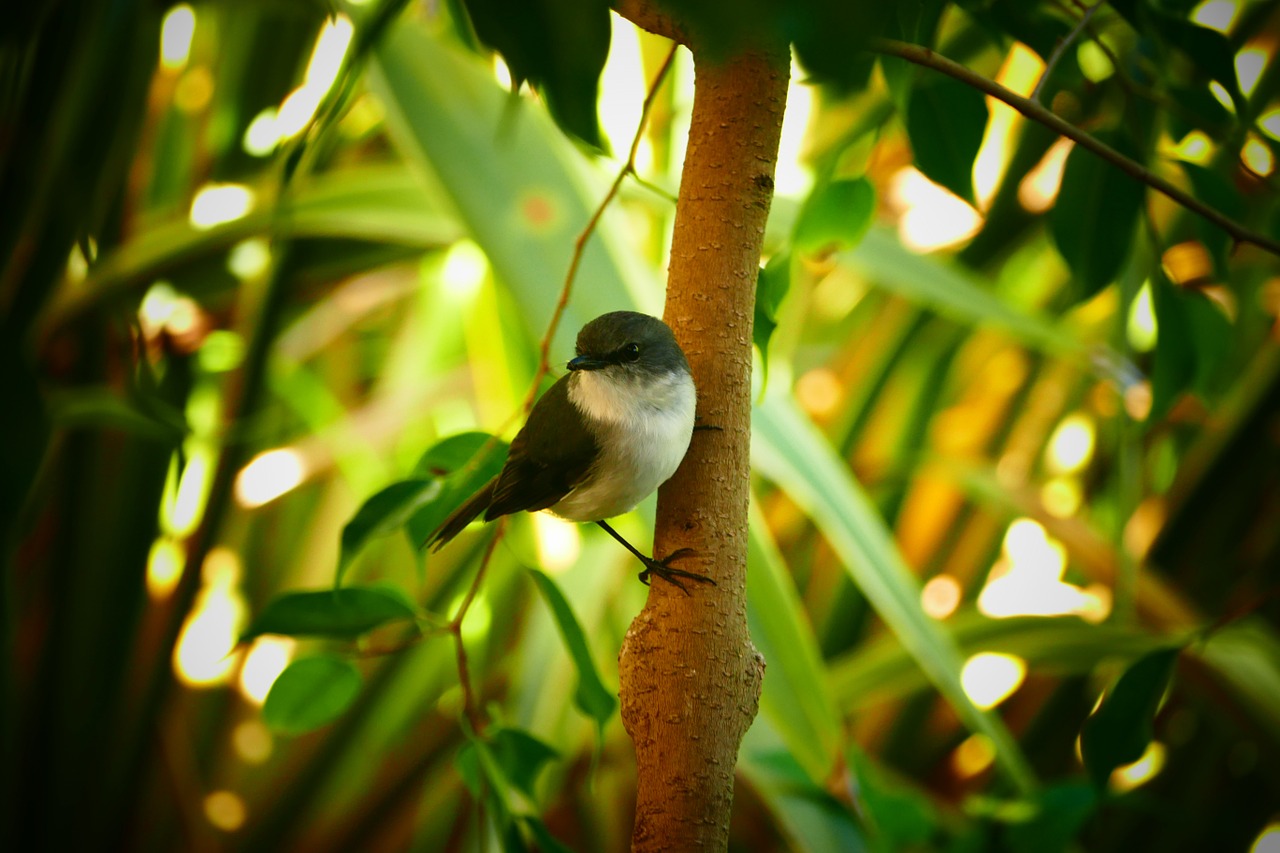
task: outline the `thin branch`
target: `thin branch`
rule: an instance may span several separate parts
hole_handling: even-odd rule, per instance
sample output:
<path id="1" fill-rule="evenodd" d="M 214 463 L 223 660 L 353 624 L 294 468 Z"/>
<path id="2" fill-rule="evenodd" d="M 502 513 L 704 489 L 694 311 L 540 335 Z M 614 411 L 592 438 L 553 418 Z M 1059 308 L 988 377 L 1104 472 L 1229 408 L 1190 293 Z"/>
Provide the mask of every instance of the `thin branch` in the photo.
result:
<path id="1" fill-rule="evenodd" d="M 537 396 L 539 386 L 550 369 L 550 351 L 551 343 L 567 305 L 578 270 L 588 242 L 608 206 L 616 196 L 624 179 L 629 174 L 634 175 L 636 154 L 654 102 L 664 80 L 672 64 L 678 45 L 673 44 L 658 71 L 643 103 L 641 114 L 629 151 L 627 159 L 575 242 L 574 249 L 558 301 L 540 346 L 539 363 L 524 405 L 525 414 L 531 411 Z"/>
<path id="2" fill-rule="evenodd" d="M 1045 67 L 1030 96 L 1031 101 L 1039 102 L 1042 91 L 1054 69 L 1061 59 L 1067 49 L 1089 25 L 1094 14 L 1105 4 L 1107 0 L 1098 0 L 1093 5 L 1089 6 L 1080 19 L 1068 34 L 1057 45 L 1046 62 Z"/>
<path id="3" fill-rule="evenodd" d="M 1130 176 L 1219 227 L 1238 243 L 1250 243 L 1280 258 L 1280 243 L 1248 228 L 1198 200 L 1186 192 L 1077 127 L 1066 121 L 1036 101 L 1019 95 L 999 84 L 925 47 L 889 39 L 877 39 L 872 42 L 871 49 L 876 52 L 897 57 L 942 73 L 983 92 L 1011 106 L 1028 118 L 1041 124 L 1097 155 Z"/>
<path id="4" fill-rule="evenodd" d="M 462 624 L 469 609 L 476 597 L 497 545 L 502 537 L 505 527 L 505 518 L 499 518 L 495 523 L 493 534 L 485 549 L 476 573 L 455 615 L 446 626 L 446 630 L 454 636 L 459 681 L 463 695 L 463 706 L 464 716 L 474 732 L 481 732 L 481 719 L 470 677 L 470 669 L 462 633 Z"/>

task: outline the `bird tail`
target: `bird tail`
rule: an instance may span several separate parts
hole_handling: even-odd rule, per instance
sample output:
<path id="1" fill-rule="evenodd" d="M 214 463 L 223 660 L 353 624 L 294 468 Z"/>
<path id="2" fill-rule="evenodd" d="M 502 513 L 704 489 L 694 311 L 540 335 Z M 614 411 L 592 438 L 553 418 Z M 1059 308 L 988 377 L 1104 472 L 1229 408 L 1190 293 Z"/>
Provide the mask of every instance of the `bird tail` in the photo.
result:
<path id="1" fill-rule="evenodd" d="M 438 550 L 451 540 L 473 520 L 488 508 L 492 502 L 494 490 L 498 478 L 495 476 L 466 501 L 455 509 L 426 539 L 422 546 Z"/>

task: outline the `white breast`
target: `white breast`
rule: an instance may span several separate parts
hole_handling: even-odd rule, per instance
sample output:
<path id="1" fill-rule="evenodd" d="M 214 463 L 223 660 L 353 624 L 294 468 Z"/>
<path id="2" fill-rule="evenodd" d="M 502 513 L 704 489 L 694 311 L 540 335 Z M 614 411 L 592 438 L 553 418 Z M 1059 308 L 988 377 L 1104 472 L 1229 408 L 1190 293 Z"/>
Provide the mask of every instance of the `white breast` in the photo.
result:
<path id="1" fill-rule="evenodd" d="M 671 373 L 655 377 L 635 378 L 618 370 L 578 371 L 570 379 L 568 398 L 589 420 L 601 444 L 601 453 L 581 485 L 550 509 L 557 515 L 575 521 L 599 521 L 627 512 L 674 474 L 688 449 L 695 418 L 696 392 L 689 374 Z"/>

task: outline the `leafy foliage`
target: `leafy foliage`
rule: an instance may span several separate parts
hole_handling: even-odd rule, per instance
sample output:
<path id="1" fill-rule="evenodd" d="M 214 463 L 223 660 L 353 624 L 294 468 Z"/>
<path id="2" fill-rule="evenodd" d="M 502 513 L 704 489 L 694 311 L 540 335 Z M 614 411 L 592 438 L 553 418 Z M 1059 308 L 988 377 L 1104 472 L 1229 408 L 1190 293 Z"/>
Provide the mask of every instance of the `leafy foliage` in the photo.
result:
<path id="1" fill-rule="evenodd" d="M 578 237 L 619 164 L 593 157 L 634 130 L 613 117 L 619 68 L 649 81 L 666 45 L 615 26 L 606 3 L 193 4 L 185 52 L 177 8 L 81 0 L 12 15 L 0 149 L 0 400 L 0 516 L 5 534 L 2 728 L 11 745 L 0 819 L 23 850 L 148 844 L 255 850 L 465 847 L 493 837 L 506 849 L 625 849 L 634 783 L 607 665 L 644 593 L 604 534 L 513 519 L 461 621 L 482 538 L 468 532 L 426 562 L 417 545 L 448 511 L 499 469 L 515 425 Z M 880 3 L 663 0 L 706 58 L 788 40 L 803 72 L 791 106 L 810 113 L 800 159 L 779 171 L 752 331 L 771 376 L 755 411 L 748 621 L 768 665 L 759 715 L 742 748 L 733 845 L 754 849 L 1248 849 L 1274 813 L 1280 744 L 1277 582 L 1277 259 L 1240 233 L 1277 235 L 1275 3 L 1241 2 L 1227 21 L 1192 3 L 1125 0 L 1096 6 L 991 0 Z M 693 67 L 681 52 L 643 133 L 638 172 L 586 242 L 562 323 L 547 345 L 554 373 L 586 319 L 626 306 L 657 313 Z M 1029 96 L 1129 159 L 1124 171 L 936 71 L 879 53 L 881 36 L 925 47 Z M 995 708 L 977 707 L 970 679 L 981 652 L 1015 658 L 1026 675 Z M 1134 175 L 1163 177 L 1239 225 L 1236 234 L 1172 203 Z M 482 728 L 461 713 L 460 649 Z M 222 794 L 240 800 L 243 827 L 219 823 Z M 645 509 L 616 523 L 633 542 L 645 537 Z M 509 68 L 514 94 L 494 80 L 493 53 Z M 228 184 L 247 209 L 218 209 Z"/>

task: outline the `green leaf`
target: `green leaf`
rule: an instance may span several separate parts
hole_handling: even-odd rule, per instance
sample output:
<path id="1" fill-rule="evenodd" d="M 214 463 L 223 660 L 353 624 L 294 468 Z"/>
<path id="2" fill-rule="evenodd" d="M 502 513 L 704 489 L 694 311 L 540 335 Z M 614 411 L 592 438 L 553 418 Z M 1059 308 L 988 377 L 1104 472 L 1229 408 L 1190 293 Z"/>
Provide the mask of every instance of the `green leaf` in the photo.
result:
<path id="1" fill-rule="evenodd" d="M 820 784 L 813 782 L 790 754 L 777 748 L 766 721 L 759 718 L 747 732 L 741 748 L 737 770 L 759 797 L 788 842 L 787 849 L 812 853 L 839 851 L 843 853 L 862 853 L 871 848 L 852 810 L 838 800 Z"/>
<path id="2" fill-rule="evenodd" d="M 750 506 L 747 588 L 749 634 L 768 664 L 760 702 L 760 713 L 769 718 L 788 750 L 815 784 L 823 784 L 830 775 L 841 738 L 841 723 L 827 683 L 821 652 L 811 624 L 780 552 L 755 501 Z"/>
<path id="3" fill-rule="evenodd" d="M 1097 809 L 1099 799 L 1096 790 L 1087 783 L 1068 782 L 1045 789 L 1037 796 L 1037 813 L 1029 820 L 1013 822 L 1005 828 L 1005 837 L 1014 853 L 1056 853 L 1072 849 L 1071 844 L 1087 821 Z"/>
<path id="4" fill-rule="evenodd" d="M 1239 116 L 1249 115 L 1249 104 L 1239 87 L 1234 61 L 1235 53 L 1230 41 L 1223 33 L 1201 26 L 1163 9 L 1156 3 L 1120 0 L 1111 4 L 1141 32 L 1147 35 L 1158 35 L 1164 44 L 1175 48 L 1187 57 L 1202 74 L 1222 85 L 1228 93 Z"/>
<path id="5" fill-rule="evenodd" d="M 1086 149 L 1076 145 L 1068 155 L 1055 205 L 1049 215 L 1050 236 L 1075 278 L 1075 298 L 1081 301 L 1091 297 L 1114 280 L 1131 249 L 1134 230 L 1145 199 L 1144 187 L 1117 168 Z M 1133 160 L 1134 153 L 1121 134 L 1114 132 L 1098 132 L 1095 137 Z"/>
<path id="6" fill-rule="evenodd" d="M 285 593 L 271 600 L 241 638 L 241 643 L 262 634 L 279 634 L 293 636 L 317 636 L 350 639 L 391 622 L 416 619 L 417 613 L 412 603 L 397 589 L 378 587 L 349 587 L 340 589 Z"/>
<path id="7" fill-rule="evenodd" d="M 425 504 L 437 498 L 442 490 L 441 481 L 434 479 L 426 480 L 412 479 L 394 483 L 384 488 L 366 500 L 342 530 L 339 563 L 335 578 L 335 587 L 341 586 L 343 576 L 369 540 L 393 532 L 405 524 Z"/>
<path id="8" fill-rule="evenodd" d="M 494 754 L 510 783 L 529 797 L 534 798 L 536 781 L 543 768 L 549 761 L 559 758 L 559 752 L 554 748 L 527 731 L 518 728 L 502 727 L 486 735 Z"/>
<path id="9" fill-rule="evenodd" d="M 608 3 L 604 0 L 523 0 L 517 3 L 498 0 L 463 0 L 477 35 L 482 42 L 500 53 L 510 70 L 515 90 L 526 80 L 539 88 L 551 114 L 562 129 L 594 147 L 603 148 L 597 113 L 599 78 L 608 54 L 611 31 Z"/>
<path id="10" fill-rule="evenodd" d="M 1237 219 L 1244 214 L 1244 205 L 1240 196 L 1230 181 L 1217 172 L 1194 163 L 1180 162 L 1180 166 L 1187 177 L 1197 199 L 1230 218 Z M 1228 258 L 1234 239 L 1217 225 L 1198 217 L 1196 221 L 1197 232 L 1213 258 L 1217 275 L 1224 278 L 1228 275 Z"/>
<path id="11" fill-rule="evenodd" d="M 1183 392 L 1190 390 L 1203 394 L 1211 390 L 1211 380 L 1230 346 L 1231 324 L 1225 314 L 1208 298 L 1198 293 L 1186 291 L 1161 276 L 1149 283 L 1158 332 L 1152 370 L 1152 407 L 1147 420 L 1152 423 L 1158 422 L 1169 410 Z"/>
<path id="12" fill-rule="evenodd" d="M 495 81 L 490 68 L 475 55 L 429 35 L 423 25 L 405 15 L 379 42 L 365 79 L 386 111 L 388 131 L 398 150 L 428 185 L 442 187 L 466 228 L 488 257 L 495 275 L 513 297 L 518 317 L 532 340 L 539 340 L 557 306 L 559 289 L 547 283 L 563 280 L 579 233 L 600 200 L 569 164 L 579 155 L 542 110 L 526 110 L 517 121 L 502 122 L 508 98 Z M 593 317 L 637 302 L 639 294 L 652 294 L 650 283 L 638 274 L 647 267 L 619 240 L 592 239 L 582 253 L 577 280 L 591 285 L 577 287 L 552 342 L 553 352 L 571 353 L 577 330 Z M 600 225 L 608 230 L 618 213 L 607 211 Z"/>
<path id="13" fill-rule="evenodd" d="M 892 231 L 873 227 L 855 250 L 841 256 L 840 261 L 862 273 L 877 286 L 959 322 L 999 328 L 1026 344 L 1049 353 L 1091 360 L 1094 352 L 1107 352 L 1082 340 L 1078 335 L 1043 316 L 1017 307 L 1001 299 L 971 273 L 933 255 L 922 255 L 904 248 Z M 1098 363 L 1120 363 L 1120 357 L 1112 352 Z"/>
<path id="14" fill-rule="evenodd" d="M 945 0 L 895 0 L 894 13 L 888 21 L 886 33 L 887 37 L 927 47 L 934 47 L 939 23 L 946 4 Z M 905 113 L 913 84 L 919 73 L 919 66 L 899 58 L 881 55 L 879 59 L 884 77 L 897 108 Z"/>
<path id="15" fill-rule="evenodd" d="M 1104 789 L 1113 770 L 1140 758 L 1153 737 L 1153 720 L 1172 677 L 1182 647 L 1168 647 L 1149 653 L 1128 667 L 1109 691 L 1096 711 L 1086 720 L 1081 733 L 1081 750 L 1085 765 L 1094 786 Z"/>
<path id="16" fill-rule="evenodd" d="M 973 88 L 947 77 L 932 75 L 922 79 L 912 92 L 907 108 L 906 125 L 915 159 L 915 165 L 929 178 L 972 204 L 976 202 L 971 173 L 985 132 L 988 112 L 984 96 Z"/>
<path id="17" fill-rule="evenodd" d="M 888 770 L 880 766 L 855 745 L 850 745 L 846 752 L 849 765 L 856 775 L 858 792 L 866 814 L 883 849 L 890 850 L 922 849 L 939 831 L 939 816 L 928 796 L 905 782 L 892 778 Z"/>
<path id="18" fill-rule="evenodd" d="M 793 242 L 802 252 L 813 252 L 848 249 L 857 245 L 870 226 L 875 207 L 875 189 L 865 177 L 854 179 L 841 179 L 817 185 L 807 198 L 797 218 L 793 233 Z"/>
<path id="19" fill-rule="evenodd" d="M 312 179 L 299 189 L 290 209 L 290 229 L 293 237 L 350 239 L 422 249 L 438 248 L 456 241 L 462 234 L 455 220 L 436 211 L 437 205 L 408 167 L 397 165 L 345 169 Z M 270 235 L 274 212 L 270 206 L 262 205 L 242 218 L 207 230 L 194 229 L 185 216 L 144 229 L 108 254 L 92 267 L 84 282 L 60 289 L 51 307 L 49 325 L 59 325 L 99 305 L 140 293 L 158 277 L 174 277 L 175 272 L 223 253 L 243 240 Z M 236 280 L 228 275 L 228 285 Z"/>
<path id="20" fill-rule="evenodd" d="M 767 385 L 768 367 L 768 344 L 777 326 L 777 312 L 790 287 L 790 256 L 787 252 L 772 257 L 766 265 L 758 271 L 756 295 L 754 308 L 753 341 L 760 352 L 763 370 L 762 387 Z"/>
<path id="21" fill-rule="evenodd" d="M 1105 660 L 1134 659 L 1168 643 L 1166 638 L 1138 629 L 1109 624 L 1092 625 L 1076 617 L 1024 617 L 991 619 L 971 610 L 961 610 L 941 625 L 966 657 L 979 652 L 997 652 L 1016 655 L 1027 661 L 1028 667 L 1038 672 L 1089 673 Z M 888 634 L 860 646 L 857 651 L 831 662 L 828 675 L 833 701 L 848 715 L 880 704 L 903 700 L 928 687 L 928 681 L 920 666 L 895 637 Z"/>
<path id="22" fill-rule="evenodd" d="M 188 430 L 182 413 L 165 406 L 156 398 L 134 401 L 122 397 L 108 387 L 95 387 L 61 391 L 49 394 L 48 402 L 49 412 L 53 421 L 61 426 L 115 429 L 172 445 L 181 442 Z"/>
<path id="23" fill-rule="evenodd" d="M 263 705 L 263 713 L 266 724 L 274 731 L 283 734 L 301 734 L 323 726 L 336 719 L 350 706 L 359 693 L 362 681 L 360 672 L 351 661 L 335 655 L 323 655 L 294 661 L 281 673 L 272 686 Z"/>
<path id="24" fill-rule="evenodd" d="M 405 523 L 406 532 L 414 546 L 420 545 L 455 508 L 501 471 L 508 452 L 508 444 L 485 433 L 473 432 L 453 436 L 445 439 L 426 452 L 414 468 L 418 476 L 434 471 L 437 478 L 431 483 L 432 494 L 416 506 Z M 447 472 L 443 477 L 438 472 Z"/>
<path id="25" fill-rule="evenodd" d="M 976 707 L 964 691 L 959 676 L 963 661 L 955 642 L 939 624 L 921 610 L 919 582 L 900 556 L 886 523 L 850 473 L 848 465 L 835 454 L 827 441 L 786 396 L 772 395 L 753 411 L 752 466 L 774 481 L 789 497 L 808 513 L 842 561 L 850 577 L 969 729 L 987 736 L 994 745 L 998 763 L 1019 790 L 1034 790 L 1035 779 L 1011 734 L 997 716 Z"/>
<path id="26" fill-rule="evenodd" d="M 530 570 L 535 583 L 551 611 L 566 647 L 576 667 L 578 679 L 574 694 L 575 705 L 586 714 L 596 720 L 600 730 L 616 710 L 617 698 L 604 685 L 597 671 L 581 626 L 560 589 L 549 576 L 538 570 Z"/>
<path id="27" fill-rule="evenodd" d="M 865 88 L 875 61 L 875 55 L 863 49 L 869 41 L 881 35 L 890 21 L 893 4 L 839 0 L 811 0 L 805 3 L 770 4 L 784 12 L 779 16 L 783 30 L 793 42 L 796 57 L 814 81 L 831 86 L 841 95 Z M 731 10 L 737 5 L 731 0 L 725 4 Z"/>
<path id="28" fill-rule="evenodd" d="M 419 478 L 436 477 L 444 477 L 467 466 L 494 436 L 484 432 L 465 432 L 446 437 L 425 451 L 414 466 L 414 476 Z"/>

